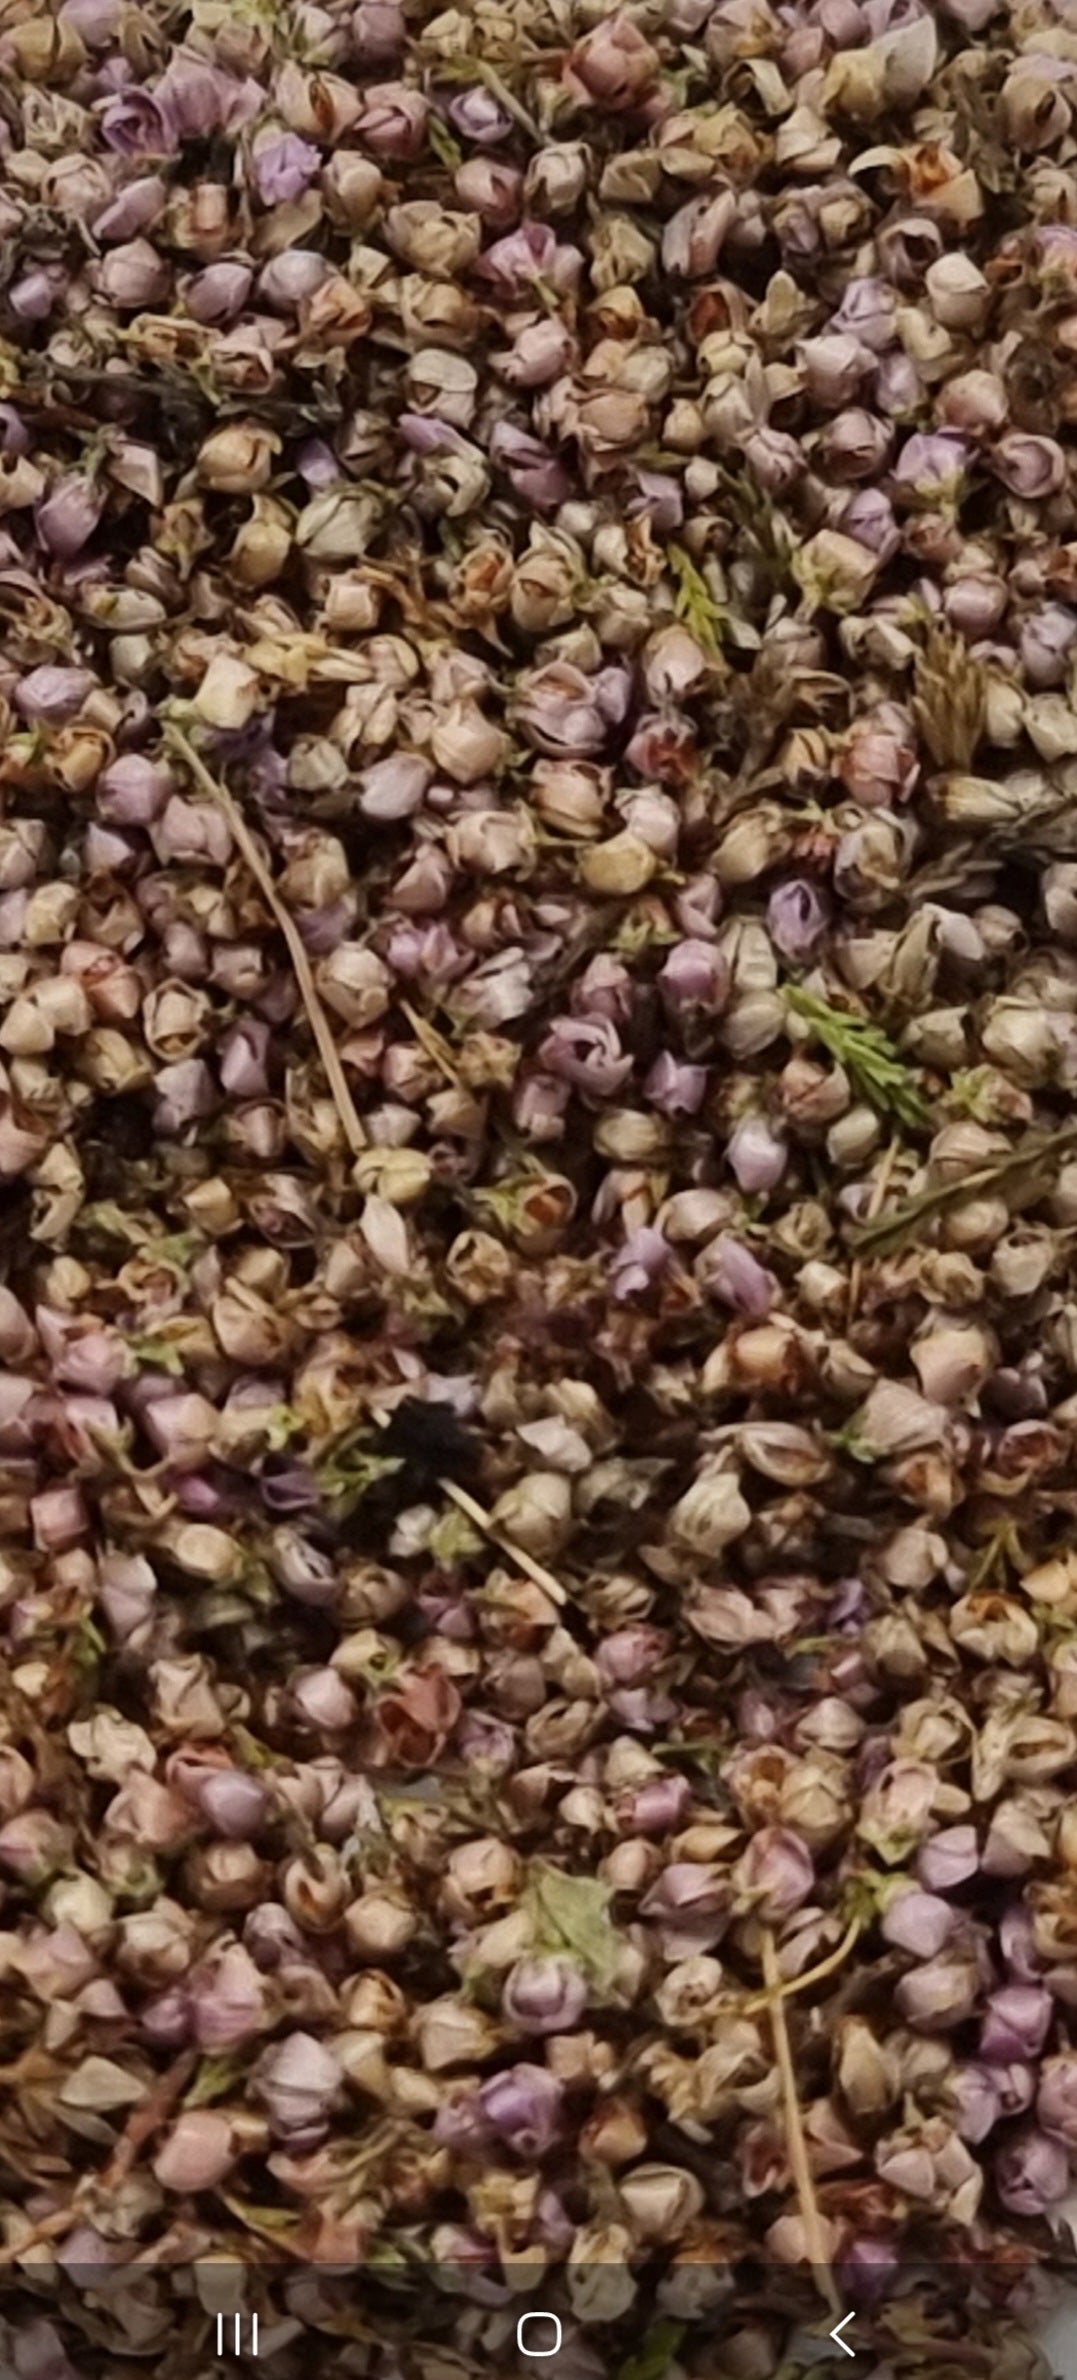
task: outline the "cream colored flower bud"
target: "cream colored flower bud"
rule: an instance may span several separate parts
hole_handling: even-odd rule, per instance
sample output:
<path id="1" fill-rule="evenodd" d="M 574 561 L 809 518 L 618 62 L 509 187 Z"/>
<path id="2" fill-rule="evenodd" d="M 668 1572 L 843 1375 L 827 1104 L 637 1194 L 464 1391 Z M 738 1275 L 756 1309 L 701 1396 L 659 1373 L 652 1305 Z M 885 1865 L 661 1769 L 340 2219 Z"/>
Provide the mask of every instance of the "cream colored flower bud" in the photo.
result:
<path id="1" fill-rule="evenodd" d="M 257 588 L 270 584 L 279 576 L 287 561 L 292 545 L 292 528 L 287 510 L 272 498 L 259 494 L 254 498 L 249 519 L 241 525 L 227 557 L 229 570 L 241 585 Z"/>
<path id="2" fill-rule="evenodd" d="M 433 1171 L 431 1160 L 425 1153 L 411 1148 L 375 1145 L 362 1152 L 356 1161 L 353 1174 L 356 1184 L 365 1194 L 380 1196 L 396 1207 L 407 1207 L 420 1200 L 431 1182 Z"/>
<path id="3" fill-rule="evenodd" d="M 47 1016 L 42 1011 L 31 993 L 14 1001 L 0 1025 L 0 1047 L 13 1057 L 22 1058 L 46 1055 L 54 1048 L 55 1032 Z"/>
<path id="4" fill-rule="evenodd" d="M 465 697 L 451 703 L 435 725 L 430 740 L 430 747 L 437 765 L 458 784 L 471 785 L 488 776 L 496 775 L 504 765 L 510 748 L 510 736 L 481 712 L 476 702 Z"/>
<path id="5" fill-rule="evenodd" d="M 255 671 L 237 655 L 220 651 L 212 658 L 194 698 L 194 707 L 207 724 L 219 730 L 236 730 L 248 725 L 258 709 L 262 698 L 262 684 Z"/>
<path id="6" fill-rule="evenodd" d="M 929 265 L 925 275 L 927 294 L 937 322 L 948 330 L 976 331 L 982 328 L 990 302 L 990 287 L 985 277 L 971 259 L 957 252 L 948 252 Z"/>
<path id="7" fill-rule="evenodd" d="M 366 554 L 380 521 L 383 508 L 380 498 L 371 492 L 356 488 L 328 488 L 315 495 L 302 510 L 295 525 L 295 541 L 299 548 L 315 559 L 327 561 L 351 561 Z"/>
<path id="8" fill-rule="evenodd" d="M 281 450 L 281 439 L 276 433 L 255 422 L 234 422 L 211 434 L 200 449 L 196 464 L 197 475 L 204 486 L 223 493 L 242 494 L 264 488 L 271 477 L 274 460 Z"/>
<path id="9" fill-rule="evenodd" d="M 107 1096 L 119 1096 L 144 1087 L 152 1080 L 153 1070 L 148 1056 L 143 1049 L 129 1040 L 117 1028 L 98 1027 L 90 1030 L 79 1044 L 76 1062 L 79 1076 Z"/>
<path id="10" fill-rule="evenodd" d="M 326 1006 L 354 1029 L 365 1030 L 387 1013 L 391 986 L 389 971 L 375 953 L 358 944 L 342 943 L 317 965 L 315 972 L 319 993 Z"/>
<path id="11" fill-rule="evenodd" d="M 751 1511 L 740 1490 L 735 1473 L 729 1470 L 699 1477 L 673 1507 L 669 1517 L 670 1530 L 677 1544 L 692 1553 L 708 1559 L 744 1534 L 751 1522 Z"/>
<path id="12" fill-rule="evenodd" d="M 567 1541 L 572 1529 L 572 1499 L 569 1481 L 558 1473 L 538 1471 L 529 1474 L 500 1497 L 492 1512 L 492 1524 L 499 1534 L 537 1558 L 555 1554 Z"/>

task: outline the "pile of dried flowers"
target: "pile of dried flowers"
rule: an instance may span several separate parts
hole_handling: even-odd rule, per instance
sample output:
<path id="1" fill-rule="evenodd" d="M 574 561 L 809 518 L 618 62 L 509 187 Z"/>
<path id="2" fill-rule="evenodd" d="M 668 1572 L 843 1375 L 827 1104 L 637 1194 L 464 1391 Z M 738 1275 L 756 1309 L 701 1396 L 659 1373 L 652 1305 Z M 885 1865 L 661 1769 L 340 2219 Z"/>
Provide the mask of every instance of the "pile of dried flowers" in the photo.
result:
<path id="1" fill-rule="evenodd" d="M 421 0 L 6 0 L 0 19 L 0 1626 L 0 2342 L 17 2380 L 204 2366 L 215 2311 L 258 2310 L 271 2373 L 404 2380 L 515 2368 L 516 2314 L 539 2302 L 564 2318 L 557 2380 L 768 2380 L 798 2326 L 851 2306 L 887 2373 L 1032 2375 L 1027 2333 L 1077 2160 L 1077 1295 L 1077 20 L 1070 0 L 471 0 L 436 14 Z"/>

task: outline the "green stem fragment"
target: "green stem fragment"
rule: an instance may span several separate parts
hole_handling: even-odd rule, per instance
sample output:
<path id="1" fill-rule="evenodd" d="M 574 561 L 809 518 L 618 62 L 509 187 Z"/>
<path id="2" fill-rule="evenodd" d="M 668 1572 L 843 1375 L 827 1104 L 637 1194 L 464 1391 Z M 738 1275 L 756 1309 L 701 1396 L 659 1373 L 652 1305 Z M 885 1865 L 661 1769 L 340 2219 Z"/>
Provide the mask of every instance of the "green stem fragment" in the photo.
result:
<path id="1" fill-rule="evenodd" d="M 1003 1188 L 1021 1189 L 1025 1194 L 1042 1194 L 1063 1157 L 1077 1148 L 1077 1125 L 1070 1125 L 1049 1136 L 1030 1135 L 1007 1155 L 964 1176 L 919 1193 L 895 1209 L 853 1232 L 850 1243 L 856 1253 L 888 1254 L 927 1219 L 977 1196 Z"/>

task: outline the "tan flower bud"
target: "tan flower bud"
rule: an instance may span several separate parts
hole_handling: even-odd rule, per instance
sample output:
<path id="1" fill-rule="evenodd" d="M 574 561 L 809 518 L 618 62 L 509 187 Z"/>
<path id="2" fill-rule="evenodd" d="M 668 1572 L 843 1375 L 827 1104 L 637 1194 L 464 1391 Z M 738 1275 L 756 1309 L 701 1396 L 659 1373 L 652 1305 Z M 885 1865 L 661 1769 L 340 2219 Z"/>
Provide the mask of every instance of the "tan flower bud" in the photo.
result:
<path id="1" fill-rule="evenodd" d="M 579 864 L 580 879 L 586 888 L 604 898 L 624 898 L 642 892 L 661 866 L 658 857 L 641 837 L 626 829 L 581 853 Z"/>

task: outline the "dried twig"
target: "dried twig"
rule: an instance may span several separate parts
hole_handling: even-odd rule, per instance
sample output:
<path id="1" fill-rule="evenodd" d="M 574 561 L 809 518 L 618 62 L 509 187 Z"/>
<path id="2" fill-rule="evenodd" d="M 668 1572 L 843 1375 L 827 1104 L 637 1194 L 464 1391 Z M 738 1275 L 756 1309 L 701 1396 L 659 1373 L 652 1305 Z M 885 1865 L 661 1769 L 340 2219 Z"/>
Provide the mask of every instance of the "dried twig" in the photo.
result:
<path id="1" fill-rule="evenodd" d="M 841 2303 L 828 2263 L 823 2230 L 803 2126 L 785 2014 L 782 1985 L 773 1933 L 764 1927 L 762 1938 L 762 1960 L 767 2004 L 782 2092 L 787 2147 L 815 2284 L 836 2317 L 841 2313 Z"/>
<path id="2" fill-rule="evenodd" d="M 211 773 L 183 729 L 171 720 L 165 726 L 165 740 L 172 745 L 202 788 L 224 811 L 240 851 L 287 944 L 298 987 L 348 1145 L 355 1156 L 366 1148 L 367 1142 L 298 929 L 277 892 L 268 869 L 237 802 L 225 784 Z"/>

